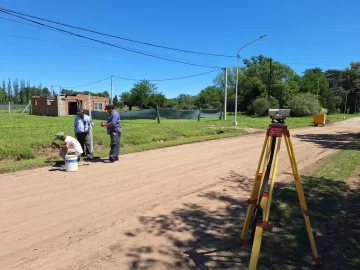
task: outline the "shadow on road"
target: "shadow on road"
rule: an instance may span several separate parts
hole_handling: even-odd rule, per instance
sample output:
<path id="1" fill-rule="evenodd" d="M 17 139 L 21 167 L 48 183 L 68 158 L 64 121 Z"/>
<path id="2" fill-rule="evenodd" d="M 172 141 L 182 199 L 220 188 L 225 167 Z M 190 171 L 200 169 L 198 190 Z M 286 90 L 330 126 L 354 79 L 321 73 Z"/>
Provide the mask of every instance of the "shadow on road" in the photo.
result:
<path id="1" fill-rule="evenodd" d="M 355 140 L 359 140 L 360 138 L 360 133 L 338 133 L 334 134 L 314 134 L 298 135 L 294 135 L 294 137 L 298 138 L 302 141 L 311 142 L 322 147 L 323 148 L 338 149 L 345 148 Z"/>
<path id="2" fill-rule="evenodd" d="M 218 206 L 214 209 L 204 204 L 200 205 L 188 203 L 167 215 L 151 216 L 143 216 L 139 218 L 143 227 L 125 233 L 129 237 L 134 237 L 139 231 L 144 231 L 154 236 L 165 237 L 172 247 L 158 247 L 147 245 L 141 246 L 128 251 L 126 255 L 133 259 L 129 269 L 153 269 L 154 265 L 159 262 L 171 269 L 247 269 L 250 256 L 250 248 L 248 239 L 245 247 L 240 248 L 238 241 L 247 208 L 245 198 L 235 195 L 239 192 L 250 191 L 253 181 L 230 171 L 230 177 L 222 180 L 223 190 L 216 192 L 204 192 L 198 196 L 210 201 L 209 205 L 214 206 L 213 201 L 217 202 Z M 304 177 L 303 182 L 306 199 L 310 213 L 310 219 L 313 227 L 323 269 L 360 269 L 360 260 L 358 255 L 360 251 L 360 193 L 358 189 L 352 189 L 344 182 L 321 178 Z M 293 184 L 276 183 L 274 191 L 274 198 L 271 206 L 270 221 L 274 226 L 273 231 L 266 231 L 263 238 L 259 263 L 259 269 L 313 269 L 314 265 L 303 217 L 300 210 L 296 190 Z M 176 264 L 169 265 L 152 257 L 156 253 L 176 259 Z M 228 195 L 230 188 L 233 195 Z"/>

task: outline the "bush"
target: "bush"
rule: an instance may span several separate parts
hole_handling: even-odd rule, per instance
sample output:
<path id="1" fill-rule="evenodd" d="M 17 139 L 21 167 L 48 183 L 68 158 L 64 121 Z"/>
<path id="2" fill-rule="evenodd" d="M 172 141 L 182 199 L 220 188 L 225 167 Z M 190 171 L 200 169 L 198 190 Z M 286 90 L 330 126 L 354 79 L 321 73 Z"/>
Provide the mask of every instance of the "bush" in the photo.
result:
<path id="1" fill-rule="evenodd" d="M 300 93 L 295 95 L 294 95 L 292 99 L 291 100 L 287 102 L 287 108 L 291 109 L 291 115 L 294 116 L 309 116 L 315 114 L 319 114 L 322 108 L 319 103 L 316 99 L 316 96 L 310 93 Z"/>
<path id="2" fill-rule="evenodd" d="M 276 98 L 272 97 L 270 97 L 270 103 L 267 97 L 259 97 L 253 101 L 251 105 L 249 105 L 248 110 L 248 114 L 252 114 L 252 115 L 256 114 L 260 116 L 265 116 L 266 114 L 266 110 L 270 108 L 275 109 L 279 108 L 279 102 Z"/>

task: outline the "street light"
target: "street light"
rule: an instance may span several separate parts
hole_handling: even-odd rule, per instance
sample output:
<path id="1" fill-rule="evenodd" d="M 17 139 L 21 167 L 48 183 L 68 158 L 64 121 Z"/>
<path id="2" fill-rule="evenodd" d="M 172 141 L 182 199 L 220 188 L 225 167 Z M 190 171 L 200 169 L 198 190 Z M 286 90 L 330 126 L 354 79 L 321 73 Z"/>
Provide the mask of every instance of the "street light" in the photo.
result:
<path id="1" fill-rule="evenodd" d="M 319 77 L 317 82 L 318 82 L 317 97 L 317 101 L 318 101 L 319 87 L 319 80 L 322 78 L 324 78 L 332 75 L 336 73 L 330 73 L 332 74 L 327 74 L 329 75 Z"/>
<path id="2" fill-rule="evenodd" d="M 237 71 L 236 84 L 235 101 L 235 114 L 234 123 L 232 123 L 236 126 L 238 125 L 237 118 L 237 109 L 238 91 L 238 75 L 239 65 L 240 51 L 245 47 L 267 36 L 265 35 L 263 35 L 259 37 L 259 38 L 252 41 L 243 46 L 238 50 L 237 57 Z"/>

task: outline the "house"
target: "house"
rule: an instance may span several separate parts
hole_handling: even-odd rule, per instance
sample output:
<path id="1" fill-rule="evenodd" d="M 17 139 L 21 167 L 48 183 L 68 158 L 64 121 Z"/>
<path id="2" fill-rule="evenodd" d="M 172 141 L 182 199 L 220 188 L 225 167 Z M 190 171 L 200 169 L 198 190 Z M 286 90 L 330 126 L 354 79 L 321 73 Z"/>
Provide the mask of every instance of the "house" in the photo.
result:
<path id="1" fill-rule="evenodd" d="M 74 94 L 72 95 L 56 95 L 52 97 L 47 97 L 33 96 L 31 104 L 32 106 L 32 114 L 35 115 L 58 116 L 76 115 L 78 109 L 89 109 L 89 95 Z M 94 111 L 104 111 L 107 104 L 109 104 L 109 98 L 106 97 L 90 96 L 91 110 Z"/>

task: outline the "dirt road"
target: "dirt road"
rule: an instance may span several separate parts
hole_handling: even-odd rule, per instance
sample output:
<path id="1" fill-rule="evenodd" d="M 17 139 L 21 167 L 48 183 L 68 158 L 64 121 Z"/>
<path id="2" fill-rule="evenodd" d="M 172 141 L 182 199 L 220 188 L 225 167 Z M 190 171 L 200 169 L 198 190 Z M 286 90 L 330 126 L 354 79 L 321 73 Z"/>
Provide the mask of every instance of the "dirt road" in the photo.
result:
<path id="1" fill-rule="evenodd" d="M 241 206 L 235 205 L 247 199 L 252 183 L 264 138 L 264 132 L 239 137 L 192 144 L 124 155 L 119 162 L 111 164 L 94 163 L 73 173 L 59 172 L 48 172 L 46 168 L 42 168 L 0 175 L 0 269 L 176 269 L 196 269 L 196 265 L 200 265 L 205 251 L 216 247 L 222 240 L 239 236 L 232 234 L 242 226 L 239 217 L 243 215 L 246 205 Z M 291 130 L 292 139 L 300 173 L 307 171 L 318 161 L 325 158 L 360 132 L 360 117 L 327 126 Z M 290 166 L 283 144 L 279 167 L 279 181 L 292 181 Z"/>

